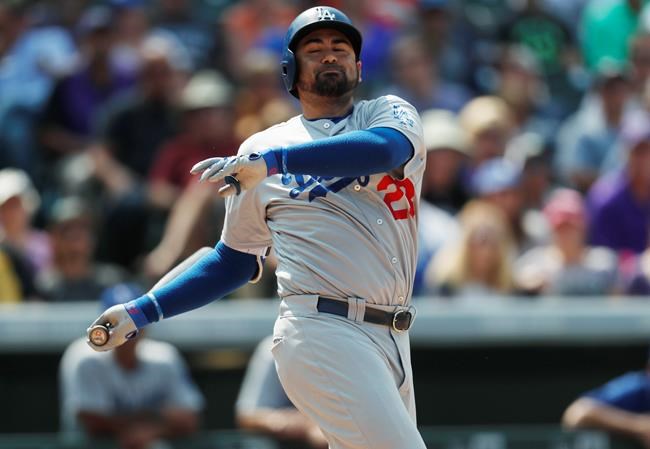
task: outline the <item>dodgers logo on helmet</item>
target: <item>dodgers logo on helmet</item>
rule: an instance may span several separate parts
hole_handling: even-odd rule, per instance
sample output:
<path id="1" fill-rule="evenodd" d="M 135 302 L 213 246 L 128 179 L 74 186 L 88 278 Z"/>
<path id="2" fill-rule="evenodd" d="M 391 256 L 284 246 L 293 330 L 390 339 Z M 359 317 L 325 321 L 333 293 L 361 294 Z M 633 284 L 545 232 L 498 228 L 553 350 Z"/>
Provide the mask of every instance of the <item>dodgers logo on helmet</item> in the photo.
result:
<path id="1" fill-rule="evenodd" d="M 294 52 L 297 45 L 300 39 L 312 31 L 322 28 L 333 28 L 343 33 L 350 41 L 355 52 L 356 58 L 359 61 L 362 43 L 362 37 L 360 33 L 354 26 L 349 18 L 342 12 L 335 8 L 327 6 L 317 6 L 304 11 L 296 17 L 290 25 L 285 36 L 281 66 L 281 73 L 284 84 L 287 90 L 297 98 L 297 93 L 295 89 L 295 85 L 297 73 L 297 64 Z"/>
<path id="2" fill-rule="evenodd" d="M 336 18 L 336 14 L 329 9 L 330 8 L 316 7 L 315 9 L 318 20 L 335 20 Z"/>

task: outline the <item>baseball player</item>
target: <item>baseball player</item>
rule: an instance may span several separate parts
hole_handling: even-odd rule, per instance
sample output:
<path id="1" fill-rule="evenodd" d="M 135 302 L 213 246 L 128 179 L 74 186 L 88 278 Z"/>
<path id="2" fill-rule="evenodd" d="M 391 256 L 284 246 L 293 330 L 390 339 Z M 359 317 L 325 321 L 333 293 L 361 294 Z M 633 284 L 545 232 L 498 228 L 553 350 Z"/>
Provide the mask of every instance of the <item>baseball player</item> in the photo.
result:
<path id="1" fill-rule="evenodd" d="M 416 313 L 410 303 L 416 265 L 417 213 L 425 156 L 421 125 L 416 109 L 395 95 L 354 103 L 353 93 L 361 78 L 361 35 L 344 13 L 332 7 L 314 7 L 299 14 L 288 28 L 280 71 L 288 91 L 300 101 L 303 114 L 251 136 L 241 146 L 236 156 L 203 160 L 191 169 L 204 181 L 220 183 L 219 194 L 227 197 L 224 233 L 214 249 L 166 285 L 128 303 L 108 309 L 92 324 L 109 324 L 111 337 L 103 347 L 88 343 L 99 351 L 117 346 L 149 324 L 207 304 L 246 283 L 259 279 L 267 250 L 273 245 L 278 260 L 277 273 L 280 310 L 274 329 L 272 351 L 281 383 L 294 405 L 318 424 L 332 449 L 421 449 L 426 447 L 416 427 L 414 398 L 408 331 Z"/>

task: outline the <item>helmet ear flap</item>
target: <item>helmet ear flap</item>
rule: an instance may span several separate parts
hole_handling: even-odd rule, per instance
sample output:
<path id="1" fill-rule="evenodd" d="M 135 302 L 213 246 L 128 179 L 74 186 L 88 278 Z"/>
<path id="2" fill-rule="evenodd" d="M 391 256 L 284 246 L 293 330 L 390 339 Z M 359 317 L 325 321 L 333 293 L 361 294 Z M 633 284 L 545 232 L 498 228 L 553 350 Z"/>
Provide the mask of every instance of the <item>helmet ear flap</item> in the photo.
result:
<path id="1" fill-rule="evenodd" d="M 292 50 L 285 46 L 281 63 L 281 76 L 285 87 L 294 97 L 298 98 L 295 88 L 296 77 L 297 73 L 297 68 L 296 66 L 297 62 L 294 54 Z"/>

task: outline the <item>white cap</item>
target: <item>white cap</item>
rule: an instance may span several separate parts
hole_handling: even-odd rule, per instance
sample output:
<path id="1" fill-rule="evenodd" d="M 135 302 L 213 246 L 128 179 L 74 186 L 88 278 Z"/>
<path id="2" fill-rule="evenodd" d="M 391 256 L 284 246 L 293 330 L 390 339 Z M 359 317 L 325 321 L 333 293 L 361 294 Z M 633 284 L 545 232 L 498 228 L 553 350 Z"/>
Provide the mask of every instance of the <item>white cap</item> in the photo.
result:
<path id="1" fill-rule="evenodd" d="M 203 70 L 196 73 L 190 80 L 183 90 L 181 100 L 181 106 L 187 110 L 228 106 L 230 104 L 232 96 L 232 88 L 229 82 L 218 72 L 210 70 Z"/>
<path id="2" fill-rule="evenodd" d="M 23 202 L 23 206 L 30 214 L 34 213 L 39 206 L 40 202 L 40 198 L 31 181 L 28 175 L 22 170 L 14 168 L 5 168 L 0 171 L 0 205 L 2 205 L 11 198 L 19 196 Z"/>
<path id="3" fill-rule="evenodd" d="M 421 113 L 422 122 L 424 137 L 424 143 L 427 151 L 446 149 L 454 150 L 465 155 L 469 155 L 468 144 L 464 131 L 460 126 L 456 117 L 452 112 L 440 109 L 431 109 Z"/>

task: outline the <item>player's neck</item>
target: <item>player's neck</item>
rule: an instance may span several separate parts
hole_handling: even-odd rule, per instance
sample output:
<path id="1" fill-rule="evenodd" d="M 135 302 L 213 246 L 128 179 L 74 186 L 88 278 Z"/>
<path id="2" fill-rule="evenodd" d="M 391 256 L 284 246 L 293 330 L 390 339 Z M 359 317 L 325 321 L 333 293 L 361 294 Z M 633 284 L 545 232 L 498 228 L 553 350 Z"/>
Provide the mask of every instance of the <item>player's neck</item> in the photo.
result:
<path id="1" fill-rule="evenodd" d="M 303 115 L 306 119 L 311 120 L 322 118 L 343 117 L 349 113 L 353 106 L 353 99 L 352 95 L 347 95 L 339 97 L 325 97 L 306 92 L 300 92 L 301 97 L 300 99 Z"/>

